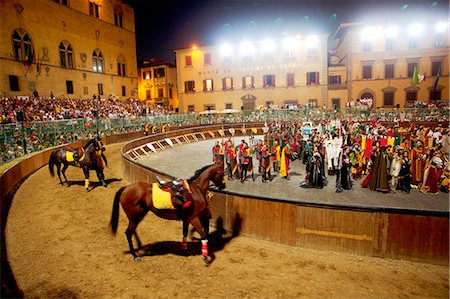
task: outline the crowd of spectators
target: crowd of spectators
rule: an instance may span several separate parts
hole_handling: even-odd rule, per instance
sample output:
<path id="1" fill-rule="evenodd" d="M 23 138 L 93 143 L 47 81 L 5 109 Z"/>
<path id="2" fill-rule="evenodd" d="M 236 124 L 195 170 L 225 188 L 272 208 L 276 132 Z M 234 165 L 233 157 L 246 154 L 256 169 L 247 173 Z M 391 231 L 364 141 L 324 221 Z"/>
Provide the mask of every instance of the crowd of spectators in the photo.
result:
<path id="1" fill-rule="evenodd" d="M 338 119 L 343 121 L 360 122 L 380 121 L 385 122 L 422 122 L 426 121 L 449 122 L 449 107 L 448 102 L 439 105 L 423 103 L 418 103 L 417 107 L 406 109 L 360 109 L 356 107 L 349 107 L 343 110 L 303 107 L 293 110 L 282 109 L 275 105 L 240 113 L 215 113 L 198 115 L 194 113 L 184 114 L 177 114 L 173 111 L 159 106 L 134 99 L 123 100 L 110 97 L 106 98 L 96 97 L 92 99 L 9 97 L 4 95 L 0 99 L 0 141 L 1 145 L 0 154 L 0 164 L 31 152 L 92 137 L 95 133 L 106 134 L 115 134 L 143 130 L 145 124 L 159 124 L 163 123 L 173 126 L 180 126 L 196 124 L 235 123 L 302 120 L 316 122 Z"/>
<path id="2" fill-rule="evenodd" d="M 133 118 L 144 114 L 149 115 L 164 115 L 172 113 L 172 111 L 164 109 L 153 104 L 145 103 L 136 99 L 128 99 L 124 100 L 118 99 L 112 97 L 108 98 L 80 99 L 63 98 L 59 99 L 39 97 L 35 98 L 21 97 L 9 97 L 3 96 L 1 99 L 0 122 L 3 124 L 14 123 L 18 121 L 17 116 L 17 111 L 23 111 L 25 116 L 25 121 L 31 122 L 44 121 L 50 121 L 80 118 L 93 118 L 98 116 L 100 118 Z"/>

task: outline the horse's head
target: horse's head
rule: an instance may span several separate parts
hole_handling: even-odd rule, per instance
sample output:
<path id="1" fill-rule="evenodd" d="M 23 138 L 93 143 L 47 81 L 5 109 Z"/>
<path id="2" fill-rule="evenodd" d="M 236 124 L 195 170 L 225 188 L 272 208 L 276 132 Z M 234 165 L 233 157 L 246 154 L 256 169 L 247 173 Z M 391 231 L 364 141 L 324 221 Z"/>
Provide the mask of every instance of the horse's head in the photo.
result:
<path id="1" fill-rule="evenodd" d="M 219 159 L 215 164 L 212 172 L 211 173 L 210 178 L 211 180 L 219 190 L 222 190 L 226 188 L 225 180 L 224 175 L 224 161 L 223 159 Z"/>

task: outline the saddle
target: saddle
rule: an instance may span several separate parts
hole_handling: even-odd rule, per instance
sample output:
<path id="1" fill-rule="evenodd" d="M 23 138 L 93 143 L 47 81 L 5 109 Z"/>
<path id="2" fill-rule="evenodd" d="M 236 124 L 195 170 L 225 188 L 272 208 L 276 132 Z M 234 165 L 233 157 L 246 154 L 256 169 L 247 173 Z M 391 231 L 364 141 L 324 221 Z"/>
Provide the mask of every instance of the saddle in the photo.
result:
<path id="1" fill-rule="evenodd" d="M 180 179 L 169 181 L 165 181 L 157 177 L 157 183 L 152 183 L 152 199 L 154 207 L 158 209 L 184 209 L 188 208 L 191 204 L 193 199 L 189 185 L 186 180 Z"/>
<path id="2" fill-rule="evenodd" d="M 80 162 L 84 160 L 85 158 L 85 153 L 84 148 L 81 148 L 70 151 L 67 151 L 66 154 L 66 161 L 69 162 Z"/>

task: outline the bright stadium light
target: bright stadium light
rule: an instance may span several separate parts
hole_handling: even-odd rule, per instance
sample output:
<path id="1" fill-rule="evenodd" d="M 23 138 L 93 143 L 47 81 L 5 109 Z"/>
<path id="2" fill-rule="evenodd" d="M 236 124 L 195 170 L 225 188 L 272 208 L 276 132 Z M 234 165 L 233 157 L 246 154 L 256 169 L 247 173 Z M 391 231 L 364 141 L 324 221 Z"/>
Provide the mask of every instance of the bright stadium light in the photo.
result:
<path id="1" fill-rule="evenodd" d="M 295 38 L 293 37 L 285 37 L 283 41 L 283 47 L 288 50 L 294 49 L 296 47 L 296 43 L 297 43 Z"/>
<path id="2" fill-rule="evenodd" d="M 436 24 L 435 29 L 437 33 L 443 33 L 447 30 L 448 26 L 449 25 L 445 22 L 438 22 L 440 23 Z"/>
<path id="3" fill-rule="evenodd" d="M 396 26 L 387 26 L 389 27 L 385 28 L 384 33 L 387 38 L 393 38 L 397 37 L 397 36 L 399 32 L 399 28 Z"/>
<path id="4" fill-rule="evenodd" d="M 233 52 L 233 48 L 230 44 L 226 43 L 220 46 L 220 52 L 222 56 L 227 57 L 231 56 L 232 52 Z"/>
<path id="5" fill-rule="evenodd" d="M 242 54 L 247 55 L 251 55 L 254 51 L 254 46 L 252 42 L 248 41 L 243 41 L 242 43 L 241 41 L 239 48 L 242 53 Z"/>
<path id="6" fill-rule="evenodd" d="M 375 36 L 377 32 L 377 31 L 375 27 L 367 26 L 369 27 L 364 27 L 361 31 L 361 38 L 366 41 L 368 41 L 372 40 Z"/>
<path id="7" fill-rule="evenodd" d="M 414 37 L 418 36 L 422 34 L 424 30 L 424 28 L 423 24 L 417 23 L 413 23 L 415 24 L 411 24 L 408 29 L 408 34 L 413 37 Z"/>
<path id="8" fill-rule="evenodd" d="M 273 52 L 276 46 L 275 47 L 275 42 L 271 39 L 264 39 L 261 43 L 260 45 L 263 52 L 265 53 L 269 53 Z"/>
<path id="9" fill-rule="evenodd" d="M 311 35 L 306 38 L 306 41 L 308 48 L 313 48 L 317 47 L 319 43 L 319 39 L 318 36 L 314 35 Z"/>

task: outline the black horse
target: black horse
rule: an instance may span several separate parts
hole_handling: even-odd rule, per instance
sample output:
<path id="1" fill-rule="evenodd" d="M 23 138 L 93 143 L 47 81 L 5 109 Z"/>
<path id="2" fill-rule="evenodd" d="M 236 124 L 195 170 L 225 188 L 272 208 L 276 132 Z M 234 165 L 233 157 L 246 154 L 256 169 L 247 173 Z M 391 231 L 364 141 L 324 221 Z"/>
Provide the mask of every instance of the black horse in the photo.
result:
<path id="1" fill-rule="evenodd" d="M 102 153 L 106 150 L 99 137 L 96 138 L 89 140 L 83 148 L 76 149 L 66 146 L 53 151 L 50 156 L 49 163 L 49 170 L 52 177 L 54 177 L 54 165 L 56 165 L 58 175 L 61 185 L 65 186 L 61 178 L 60 172 L 61 168 L 61 164 L 63 164 L 62 173 L 66 183 L 68 182 L 65 172 L 69 166 L 73 166 L 82 168 L 85 176 L 85 183 L 86 191 L 89 191 L 89 170 L 95 170 L 98 178 L 104 187 L 108 186 L 105 181 L 103 171 L 104 167 L 102 158 L 107 166 L 107 161 L 105 155 Z"/>

